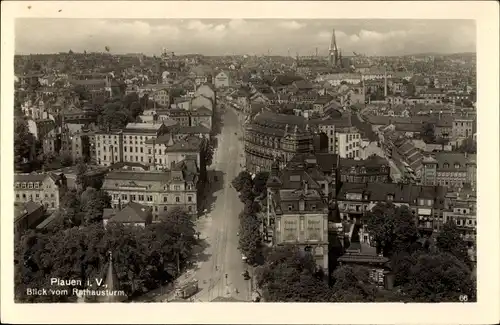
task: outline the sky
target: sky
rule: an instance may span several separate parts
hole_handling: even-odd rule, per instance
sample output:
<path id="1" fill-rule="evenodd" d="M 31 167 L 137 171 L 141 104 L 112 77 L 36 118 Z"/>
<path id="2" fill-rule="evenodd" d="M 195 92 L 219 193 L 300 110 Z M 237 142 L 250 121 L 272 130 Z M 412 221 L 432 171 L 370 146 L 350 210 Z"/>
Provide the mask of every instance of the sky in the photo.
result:
<path id="1" fill-rule="evenodd" d="M 15 54 L 68 52 L 71 48 L 74 52 L 93 51 L 104 51 L 105 45 L 110 48 L 111 53 L 143 53 L 149 55 L 159 55 L 164 47 L 178 54 L 196 53 L 210 55 L 256 54 L 288 55 L 314 55 L 318 47 L 318 55 L 326 55 L 331 40 L 332 30 L 336 30 L 337 45 L 344 55 L 352 55 L 353 51 L 368 55 L 398 55 L 434 52 L 443 53 L 476 52 L 476 29 L 474 20 L 373 20 L 338 20 L 270 19 L 266 20 L 246 19 L 110 19 L 40 18 L 22 18 L 15 21 Z"/>

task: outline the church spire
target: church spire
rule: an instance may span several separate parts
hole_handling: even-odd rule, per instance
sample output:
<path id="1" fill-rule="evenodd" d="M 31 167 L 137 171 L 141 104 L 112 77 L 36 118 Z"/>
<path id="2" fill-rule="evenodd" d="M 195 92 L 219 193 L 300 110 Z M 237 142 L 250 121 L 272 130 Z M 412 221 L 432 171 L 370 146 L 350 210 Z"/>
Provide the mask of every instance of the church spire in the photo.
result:
<path id="1" fill-rule="evenodd" d="M 109 262 L 108 260 L 107 268 L 104 279 L 104 284 L 102 289 L 107 290 L 108 294 L 103 296 L 101 302 L 108 302 L 108 303 L 124 301 L 127 297 L 114 294 L 119 290 L 119 283 L 118 278 L 114 269 L 113 254 L 111 250 L 108 253 Z"/>

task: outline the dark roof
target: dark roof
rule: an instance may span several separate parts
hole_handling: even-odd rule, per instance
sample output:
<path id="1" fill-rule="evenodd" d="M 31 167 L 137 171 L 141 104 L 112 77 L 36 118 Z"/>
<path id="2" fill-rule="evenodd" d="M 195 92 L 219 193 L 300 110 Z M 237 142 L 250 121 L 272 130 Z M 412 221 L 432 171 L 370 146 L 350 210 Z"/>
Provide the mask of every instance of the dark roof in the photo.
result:
<path id="1" fill-rule="evenodd" d="M 365 254 L 357 253 L 347 253 L 338 258 L 339 263 L 340 262 L 349 263 L 378 263 L 383 264 L 388 263 L 389 259 L 383 256 Z"/>
<path id="2" fill-rule="evenodd" d="M 212 116 L 212 111 L 204 106 L 201 106 L 195 109 L 191 112 L 191 115 L 208 116 Z"/>
<path id="3" fill-rule="evenodd" d="M 136 180 L 139 181 L 162 182 L 167 182 L 171 179 L 171 175 L 170 171 L 164 171 L 160 172 L 154 171 L 143 172 L 133 171 L 128 171 L 120 170 L 118 171 L 111 171 L 106 175 L 105 180 L 128 180 L 132 181 Z"/>
<path id="4" fill-rule="evenodd" d="M 438 169 L 442 170 L 445 169 L 444 164 L 448 163 L 450 171 L 455 169 L 455 164 L 459 164 L 461 169 L 464 168 L 468 164 L 476 164 L 476 154 L 467 154 L 455 152 L 446 152 L 438 152 L 434 154 L 434 157 L 437 161 L 438 165 Z"/>
<path id="5" fill-rule="evenodd" d="M 49 177 L 52 178 L 56 183 L 59 179 L 58 176 L 51 173 L 41 173 L 21 174 L 17 174 L 17 172 L 14 176 L 14 182 L 42 182 L 47 178 L 45 177 Z"/>
<path id="6" fill-rule="evenodd" d="M 19 203 L 14 203 L 15 213 L 15 221 L 19 220 L 24 216 L 28 215 L 36 211 L 41 208 L 43 208 L 43 205 L 36 203 L 32 201 L 27 201 L 29 202 Z"/>
<path id="7" fill-rule="evenodd" d="M 197 137 L 191 137 L 188 139 L 178 141 L 173 144 L 169 146 L 167 146 L 166 150 L 170 152 L 199 152 L 200 148 L 201 139 Z"/>
<path id="8" fill-rule="evenodd" d="M 103 214 L 103 218 L 109 219 L 109 222 L 132 223 L 140 223 L 147 222 L 149 217 L 152 210 L 151 208 L 135 202 L 129 202 L 122 210 L 118 211 L 114 211 L 111 213 L 110 209 L 106 209 L 107 213 Z"/>
<path id="9" fill-rule="evenodd" d="M 379 156 L 375 155 L 370 155 L 367 159 L 361 160 L 357 160 L 350 158 L 340 158 L 340 166 L 343 167 L 363 166 L 366 167 L 374 167 L 387 166 L 388 164 L 387 160 Z"/>
<path id="10" fill-rule="evenodd" d="M 331 172 L 333 168 L 337 168 L 338 156 L 337 154 L 323 153 L 317 153 L 316 156 L 316 161 L 319 168 L 322 172 Z"/>
<path id="11" fill-rule="evenodd" d="M 196 125 L 198 126 L 180 126 L 176 128 L 177 133 L 182 134 L 196 134 L 201 133 L 203 134 L 210 133 L 210 131 L 207 127 L 200 125 Z"/>
<path id="12" fill-rule="evenodd" d="M 137 162 L 118 162 L 113 164 L 108 168 L 111 170 L 121 169 L 125 167 L 137 167 L 145 169 L 143 170 L 148 170 L 148 166 L 145 165 Z"/>
<path id="13" fill-rule="evenodd" d="M 303 126 L 307 125 L 307 120 L 303 117 L 292 115 L 283 114 L 279 114 L 268 111 L 263 111 L 256 115 L 253 122 L 260 124 L 275 124 L 284 125 L 288 124 L 290 126 L 294 125 Z"/>
<path id="14" fill-rule="evenodd" d="M 439 186 L 425 186 L 409 184 L 383 183 L 344 183 L 338 193 L 337 198 L 339 200 L 345 200 L 345 195 L 348 193 L 367 193 L 369 201 L 381 202 L 385 202 L 388 195 L 394 195 L 393 201 L 412 204 L 415 204 L 418 198 L 433 199 L 437 198 L 435 204 L 439 205 L 442 204 L 441 199 L 443 199 L 446 194 L 446 188 Z"/>
<path id="15" fill-rule="evenodd" d="M 36 229 L 43 229 L 50 225 L 52 222 L 56 220 L 58 214 L 54 213 L 52 214 L 36 226 Z"/>

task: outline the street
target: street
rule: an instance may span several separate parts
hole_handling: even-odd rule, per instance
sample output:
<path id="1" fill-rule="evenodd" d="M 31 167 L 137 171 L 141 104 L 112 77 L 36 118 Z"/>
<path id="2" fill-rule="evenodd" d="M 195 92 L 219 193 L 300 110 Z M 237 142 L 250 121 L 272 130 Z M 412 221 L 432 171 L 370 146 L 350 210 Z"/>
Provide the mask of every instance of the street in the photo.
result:
<path id="1" fill-rule="evenodd" d="M 200 226 L 204 223 L 199 221 L 201 237 L 207 241 L 207 246 L 205 253 L 208 257 L 208 261 L 198 263 L 198 268 L 193 276 L 199 281 L 200 292 L 195 295 L 194 301 L 210 301 L 218 297 L 232 297 L 239 300 L 247 301 L 251 299 L 250 281 L 243 279 L 242 273 L 246 269 L 238 249 L 239 214 L 243 208 L 243 204 L 239 199 L 236 191 L 230 186 L 231 182 L 241 170 L 240 164 L 243 151 L 243 144 L 239 139 L 242 129 L 235 112 L 231 109 L 226 109 L 224 113 L 224 125 L 218 139 L 218 146 L 214 154 L 214 163 L 210 169 L 214 171 L 222 171 L 223 177 L 218 179 L 218 182 L 223 182 L 223 186 L 214 186 L 220 189 L 213 193 L 215 201 L 207 219 L 205 227 Z M 212 174 L 209 169 L 209 176 Z"/>

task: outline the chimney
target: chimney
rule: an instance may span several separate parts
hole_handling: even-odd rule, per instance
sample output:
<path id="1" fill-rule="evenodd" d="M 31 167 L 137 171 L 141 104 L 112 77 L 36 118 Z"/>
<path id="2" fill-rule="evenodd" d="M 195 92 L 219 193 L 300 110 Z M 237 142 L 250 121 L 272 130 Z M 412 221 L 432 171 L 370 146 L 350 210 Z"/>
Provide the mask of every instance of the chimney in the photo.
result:
<path id="1" fill-rule="evenodd" d="M 308 191 L 308 182 L 304 180 L 303 183 L 304 192 L 307 193 Z"/>
<path id="2" fill-rule="evenodd" d="M 387 97 L 387 67 L 385 63 L 384 68 L 384 97 Z"/>

